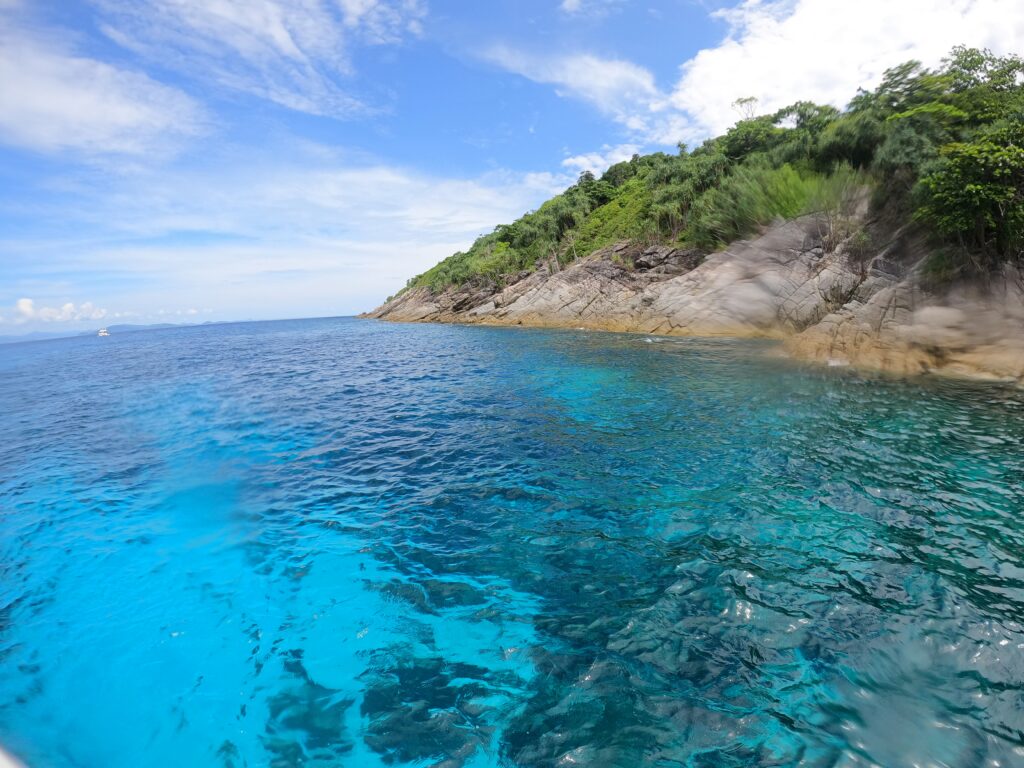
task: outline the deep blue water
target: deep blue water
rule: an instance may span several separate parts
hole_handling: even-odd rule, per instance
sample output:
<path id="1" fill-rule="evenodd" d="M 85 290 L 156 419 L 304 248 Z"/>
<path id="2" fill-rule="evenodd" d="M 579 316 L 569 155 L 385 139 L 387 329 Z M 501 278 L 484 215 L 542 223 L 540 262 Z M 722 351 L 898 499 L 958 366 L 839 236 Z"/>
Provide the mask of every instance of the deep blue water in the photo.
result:
<path id="1" fill-rule="evenodd" d="M 188 328 L 0 347 L 0 742 L 33 767 L 479 766 L 1022 766 L 1024 757 L 1024 395 L 1004 388 L 923 380 L 909 383 L 787 363 L 762 344 L 563 332 L 406 325 L 339 319 Z"/>

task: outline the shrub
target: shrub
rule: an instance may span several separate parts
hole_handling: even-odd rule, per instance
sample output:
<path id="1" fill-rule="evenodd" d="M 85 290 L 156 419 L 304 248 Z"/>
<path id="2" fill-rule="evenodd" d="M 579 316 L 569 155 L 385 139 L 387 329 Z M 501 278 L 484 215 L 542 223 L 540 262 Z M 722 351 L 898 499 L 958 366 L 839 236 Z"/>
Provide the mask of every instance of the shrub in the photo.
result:
<path id="1" fill-rule="evenodd" d="M 818 162 L 820 168 L 826 169 L 837 163 L 845 163 L 857 168 L 867 168 L 873 162 L 876 151 L 886 136 L 884 122 L 872 111 L 863 111 L 845 115 L 830 123 L 823 133 L 819 143 Z"/>
<path id="2" fill-rule="evenodd" d="M 627 182 L 620 188 L 619 193 L 612 201 L 594 211 L 579 228 L 573 242 L 575 253 L 579 255 L 585 255 L 617 241 L 641 237 L 649 220 L 651 201 L 650 193 L 642 180 L 634 178 Z"/>
<path id="3" fill-rule="evenodd" d="M 940 158 L 922 179 L 919 186 L 920 205 L 917 217 L 933 226 L 940 233 L 956 239 L 966 249 L 1000 258 L 1020 258 L 1024 242 L 1024 121 L 1011 121 L 982 134 L 974 141 L 949 144 L 942 149 Z"/>
<path id="4" fill-rule="evenodd" d="M 752 233 L 759 227 L 779 217 L 792 218 L 806 211 L 815 189 L 815 184 L 802 177 L 789 164 L 778 168 L 755 166 L 741 166 L 717 187 L 709 190 L 694 203 L 685 238 L 699 247 L 716 248 Z"/>

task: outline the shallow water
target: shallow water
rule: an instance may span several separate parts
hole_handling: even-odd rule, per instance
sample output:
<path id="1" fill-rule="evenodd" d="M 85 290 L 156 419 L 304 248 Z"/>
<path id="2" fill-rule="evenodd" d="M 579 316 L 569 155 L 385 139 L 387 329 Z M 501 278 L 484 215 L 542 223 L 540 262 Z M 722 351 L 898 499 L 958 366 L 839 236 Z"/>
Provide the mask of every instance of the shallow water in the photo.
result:
<path id="1" fill-rule="evenodd" d="M 341 319 L 210 326 L 0 347 L 0 742 L 33 766 L 358 766 L 952 766 L 1024 766 L 1024 395 L 998 387 L 921 380 L 909 383 L 787 363 L 752 343 L 500 329 L 396 325 Z"/>

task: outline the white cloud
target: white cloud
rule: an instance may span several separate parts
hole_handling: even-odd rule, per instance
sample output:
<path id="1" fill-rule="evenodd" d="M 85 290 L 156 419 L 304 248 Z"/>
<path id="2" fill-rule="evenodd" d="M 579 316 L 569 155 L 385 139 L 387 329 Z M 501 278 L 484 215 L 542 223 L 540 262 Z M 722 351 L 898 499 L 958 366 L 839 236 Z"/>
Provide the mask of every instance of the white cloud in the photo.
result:
<path id="1" fill-rule="evenodd" d="M 147 76 L 74 54 L 56 42 L 38 39 L 25 29 L 17 29 L 9 15 L 0 16 L 0 111 L 0 141 L 41 151 L 72 149 L 98 154 L 115 153 L 147 153 L 174 138 L 196 134 L 203 130 L 204 119 L 200 107 L 180 91 L 161 84 Z"/>
<path id="2" fill-rule="evenodd" d="M 341 163 L 324 164 L 313 170 L 304 163 L 266 163 L 254 157 L 252 163 L 233 157 L 226 166 L 177 171 L 163 169 L 125 179 L 94 201 L 87 198 L 94 193 L 86 183 L 81 189 L 82 198 L 76 212 L 88 229 L 115 229 L 121 237 L 156 238 L 168 233 L 193 232 L 286 243 L 296 238 L 386 242 L 390 236 L 446 242 L 487 231 L 575 181 L 570 175 L 493 173 L 470 179 L 437 177 L 387 165 L 348 166 Z"/>
<path id="3" fill-rule="evenodd" d="M 350 50 L 355 40 L 370 44 L 396 43 L 407 35 L 418 35 L 425 8 L 421 0 L 94 0 L 106 21 L 102 29 L 119 44 L 163 66 L 171 67 L 197 79 L 211 80 L 221 86 L 261 97 L 293 109 L 319 115 L 346 116 L 373 111 L 358 98 L 350 94 L 342 79 L 351 73 Z"/>
<path id="4" fill-rule="evenodd" d="M 14 323 L 19 324 L 35 321 L 46 323 L 63 323 L 99 320 L 107 316 L 107 310 L 95 306 L 90 302 L 86 302 L 77 307 L 74 303 L 68 302 L 59 307 L 37 307 L 34 300 L 29 298 L 22 298 L 17 300 L 14 307 L 15 314 Z"/>
<path id="5" fill-rule="evenodd" d="M 646 129 L 646 119 L 651 111 L 657 109 L 661 98 L 651 71 L 628 61 L 602 58 L 584 53 L 557 56 L 533 55 L 504 46 L 494 46 L 483 54 L 485 59 L 507 70 L 539 83 L 554 85 L 559 95 L 573 97 L 586 101 L 635 132 Z"/>
<path id="6" fill-rule="evenodd" d="M 642 148 L 637 144 L 628 143 L 612 147 L 607 144 L 599 151 L 568 157 L 562 161 L 562 166 L 577 172 L 590 171 L 596 174 L 602 173 L 612 165 L 630 159 Z"/>
<path id="7" fill-rule="evenodd" d="M 632 143 L 672 145 L 681 140 L 693 142 L 724 132 L 740 117 L 732 105 L 737 98 L 757 97 L 760 111 L 770 112 L 802 99 L 844 106 L 859 88 L 874 88 L 886 69 L 913 58 L 935 67 L 954 45 L 987 47 L 1000 54 L 1017 52 L 1024 37 L 1024 4 L 1018 0 L 881 0 L 748 0 L 712 15 L 728 23 L 728 35 L 717 45 L 700 51 L 681 66 L 681 76 L 671 89 L 660 88 L 651 72 L 630 61 L 604 59 L 584 53 L 561 56 L 532 55 L 497 45 L 484 55 L 488 60 L 537 82 L 553 85 L 560 94 L 583 99 L 619 123 Z M 578 14 L 589 6 L 586 0 L 564 0 L 561 10 Z"/>
<path id="8" fill-rule="evenodd" d="M 802 98 L 844 106 L 860 87 L 869 88 L 877 85 L 885 69 L 913 58 L 934 66 L 956 44 L 990 48 L 1003 54 L 1018 50 L 1024 37 L 1024 3 L 1014 0 L 860 0 L 854 3 L 836 0 L 787 0 L 780 2 L 749 1 L 717 14 L 731 25 L 727 38 L 716 47 L 702 50 L 682 67 L 682 76 L 671 95 L 671 104 L 690 118 L 694 133 L 715 134 L 726 129 L 738 119 L 730 104 L 739 97 L 756 96 L 763 112 L 773 111 Z"/>

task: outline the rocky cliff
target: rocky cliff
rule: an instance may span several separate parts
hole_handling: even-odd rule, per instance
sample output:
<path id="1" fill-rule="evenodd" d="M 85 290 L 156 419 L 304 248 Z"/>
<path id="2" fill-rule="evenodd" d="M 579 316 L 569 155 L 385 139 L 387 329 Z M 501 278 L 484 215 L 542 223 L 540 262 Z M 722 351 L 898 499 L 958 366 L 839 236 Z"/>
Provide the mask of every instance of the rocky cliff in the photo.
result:
<path id="1" fill-rule="evenodd" d="M 412 288 L 365 316 L 388 320 L 584 328 L 672 335 L 766 337 L 784 339 L 788 350 L 799 358 L 906 373 L 931 372 L 1004 379 L 1024 383 L 1024 276 L 1010 265 L 988 279 L 938 286 L 928 281 L 924 267 L 929 252 L 921 238 L 906 228 L 889 228 L 876 221 L 857 221 L 855 236 L 837 237 L 833 223 L 818 215 L 774 225 L 758 237 L 706 256 L 689 250 L 624 243 L 603 249 L 560 270 L 554 264 L 508 278 L 505 285 L 477 282 L 435 293 L 426 288 Z"/>

